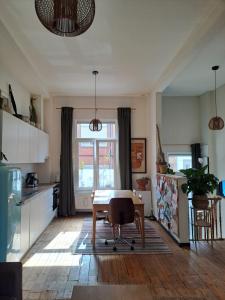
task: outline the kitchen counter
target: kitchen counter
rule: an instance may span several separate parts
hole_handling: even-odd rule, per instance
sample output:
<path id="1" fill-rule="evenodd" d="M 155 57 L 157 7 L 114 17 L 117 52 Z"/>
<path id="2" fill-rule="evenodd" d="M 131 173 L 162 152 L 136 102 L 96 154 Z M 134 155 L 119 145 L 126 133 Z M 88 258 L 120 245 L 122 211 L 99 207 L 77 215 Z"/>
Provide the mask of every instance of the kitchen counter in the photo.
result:
<path id="1" fill-rule="evenodd" d="M 57 183 L 50 183 L 46 184 L 40 184 L 36 187 L 32 188 L 32 187 L 27 188 L 27 187 L 22 189 L 22 191 L 21 204 L 25 202 L 25 201 L 42 192 L 49 189 L 54 187 Z"/>

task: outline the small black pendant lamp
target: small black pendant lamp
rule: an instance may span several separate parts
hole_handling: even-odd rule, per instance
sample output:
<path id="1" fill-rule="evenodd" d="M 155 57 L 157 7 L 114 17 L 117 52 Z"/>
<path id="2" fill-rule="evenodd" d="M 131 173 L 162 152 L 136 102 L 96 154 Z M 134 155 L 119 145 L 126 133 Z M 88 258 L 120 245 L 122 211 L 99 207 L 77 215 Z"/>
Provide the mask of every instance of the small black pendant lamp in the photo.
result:
<path id="1" fill-rule="evenodd" d="M 91 73 L 95 76 L 95 110 L 94 108 L 95 112 L 95 116 L 94 119 L 91 120 L 89 124 L 89 129 L 92 131 L 101 131 L 102 129 L 102 124 L 100 120 L 96 118 L 97 109 L 96 106 L 96 76 L 97 76 L 99 72 L 95 70 Z"/>
<path id="2" fill-rule="evenodd" d="M 213 66 L 212 69 L 214 71 L 215 75 L 215 93 L 214 91 L 215 102 L 216 116 L 210 119 L 209 123 L 208 125 L 209 129 L 214 130 L 222 130 L 224 127 L 224 122 L 222 118 L 217 115 L 217 107 L 216 90 L 216 72 L 219 68 L 219 66 L 217 65 L 215 66 Z"/>
<path id="3" fill-rule="evenodd" d="M 60 36 L 65 36 L 72 37 L 77 36 L 85 32 L 91 25 L 94 19 L 95 13 L 95 0 L 35 0 L 35 7 L 36 13 L 39 19 L 43 26 L 53 33 Z"/>

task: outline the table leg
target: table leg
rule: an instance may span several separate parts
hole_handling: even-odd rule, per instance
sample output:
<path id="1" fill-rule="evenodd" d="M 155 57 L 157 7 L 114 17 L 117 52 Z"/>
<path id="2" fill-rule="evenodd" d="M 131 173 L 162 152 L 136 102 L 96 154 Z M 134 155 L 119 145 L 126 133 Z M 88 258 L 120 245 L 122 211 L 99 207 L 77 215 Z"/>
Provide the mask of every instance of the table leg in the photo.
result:
<path id="1" fill-rule="evenodd" d="M 96 210 L 93 206 L 93 221 L 92 236 L 92 240 L 93 248 L 95 248 L 95 244 L 96 232 Z"/>
<path id="2" fill-rule="evenodd" d="M 145 247 L 145 235 L 144 220 L 144 208 L 142 208 L 141 211 L 141 226 L 142 240 L 142 246 Z"/>

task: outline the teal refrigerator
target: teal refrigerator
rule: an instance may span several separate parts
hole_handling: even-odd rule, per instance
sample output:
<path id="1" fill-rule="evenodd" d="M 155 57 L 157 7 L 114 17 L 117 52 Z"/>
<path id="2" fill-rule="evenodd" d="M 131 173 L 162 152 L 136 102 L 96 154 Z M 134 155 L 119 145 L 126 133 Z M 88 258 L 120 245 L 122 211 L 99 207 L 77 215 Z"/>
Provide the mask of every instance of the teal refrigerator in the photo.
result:
<path id="1" fill-rule="evenodd" d="M 11 261 L 18 261 L 20 256 L 20 248 L 21 226 L 21 188 L 22 184 L 21 179 L 21 170 L 17 168 L 12 168 L 8 167 L 0 162 L 0 262 Z"/>

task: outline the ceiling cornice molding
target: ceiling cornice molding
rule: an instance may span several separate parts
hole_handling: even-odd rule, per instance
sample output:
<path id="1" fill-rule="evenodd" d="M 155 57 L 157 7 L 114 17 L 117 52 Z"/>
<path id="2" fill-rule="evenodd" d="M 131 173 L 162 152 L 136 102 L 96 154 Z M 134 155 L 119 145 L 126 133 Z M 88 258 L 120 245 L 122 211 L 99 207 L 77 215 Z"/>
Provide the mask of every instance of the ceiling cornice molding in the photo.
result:
<path id="1" fill-rule="evenodd" d="M 33 62 L 29 54 L 25 49 L 21 43 L 19 39 L 19 36 L 18 31 L 16 34 L 10 25 L 10 22 L 6 20 L 8 15 L 7 9 L 1 3 L 0 15 L 0 19 L 3 25 L 21 52 L 28 64 L 31 68 L 33 71 L 34 75 L 40 83 L 41 84 L 38 84 L 40 88 L 40 92 L 43 93 L 44 96 L 49 97 L 49 93 L 46 87 L 41 75 Z"/>
<path id="2" fill-rule="evenodd" d="M 225 0 L 215 0 L 206 10 L 206 12 L 199 23 L 197 27 L 193 30 L 188 38 L 161 75 L 158 79 L 153 86 L 152 90 L 162 92 L 176 77 L 194 58 L 196 54 L 200 53 L 207 43 L 225 24 Z"/>

